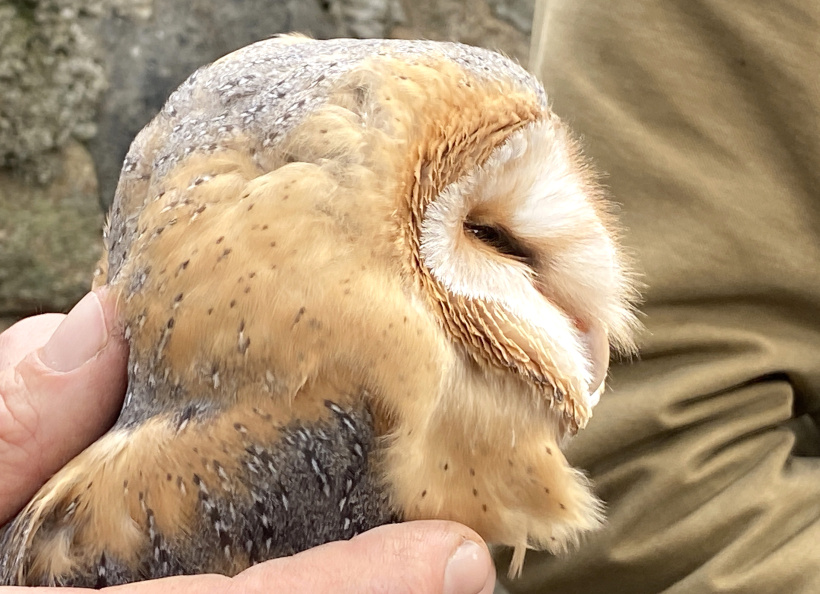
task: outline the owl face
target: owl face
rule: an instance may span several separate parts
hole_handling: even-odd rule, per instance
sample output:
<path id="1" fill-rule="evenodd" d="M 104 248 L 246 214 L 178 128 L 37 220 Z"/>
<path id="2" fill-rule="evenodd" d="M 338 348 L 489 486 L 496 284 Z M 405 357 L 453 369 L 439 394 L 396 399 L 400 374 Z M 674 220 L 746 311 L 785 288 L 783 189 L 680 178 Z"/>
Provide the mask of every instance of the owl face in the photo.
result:
<path id="1" fill-rule="evenodd" d="M 489 82 L 473 79 L 451 62 L 432 57 L 425 63 L 401 63 L 382 58 L 370 62 L 367 76 L 360 73 L 337 94 L 337 102 L 355 115 L 364 134 L 358 144 L 384 162 L 367 169 L 380 169 L 379 179 L 392 180 L 374 200 L 389 205 L 400 249 L 397 257 L 407 262 L 415 293 L 427 306 L 457 361 L 462 353 L 468 358 L 456 367 L 474 366 L 486 376 L 514 383 L 504 389 L 537 410 L 545 404 L 559 420 L 558 434 L 574 433 L 585 424 L 603 388 L 611 345 L 629 351 L 634 326 L 632 281 L 617 244 L 617 226 L 599 187 L 564 126 L 543 104 L 543 99 L 514 80 Z M 377 204 L 370 212 L 383 217 Z"/>
<path id="2" fill-rule="evenodd" d="M 494 364 L 505 366 L 552 392 L 548 397 L 560 399 L 573 392 L 584 415 L 599 399 L 608 367 L 610 339 L 619 348 L 629 348 L 634 320 L 631 309 L 632 288 L 613 237 L 611 218 L 596 186 L 567 133 L 555 117 L 531 123 L 514 133 L 492 152 L 488 160 L 445 188 L 426 208 L 420 234 L 422 263 L 448 294 L 491 307 L 501 319 L 495 326 L 509 328 L 505 335 L 536 364 L 508 357 L 484 356 Z"/>

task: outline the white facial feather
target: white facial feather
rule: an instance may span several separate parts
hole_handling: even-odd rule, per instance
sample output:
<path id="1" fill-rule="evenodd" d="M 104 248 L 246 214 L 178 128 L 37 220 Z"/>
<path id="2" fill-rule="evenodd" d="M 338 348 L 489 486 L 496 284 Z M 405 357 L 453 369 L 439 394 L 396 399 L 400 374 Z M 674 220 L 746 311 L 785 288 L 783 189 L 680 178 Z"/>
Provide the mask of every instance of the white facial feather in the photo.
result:
<path id="1" fill-rule="evenodd" d="M 484 192 L 503 196 L 504 184 L 516 189 L 506 192 L 512 201 L 512 231 L 520 238 L 540 239 L 561 244 L 561 248 L 548 254 L 550 269 L 541 271 L 542 279 L 563 303 L 572 303 L 590 318 L 604 325 L 616 346 L 629 348 L 635 322 L 629 303 L 634 296 L 629 276 L 619 258 L 619 253 L 611 232 L 605 228 L 592 201 L 598 198 L 589 195 L 590 186 L 582 167 L 572 155 L 571 140 L 564 129 L 543 121 L 532 126 L 510 140 L 516 143 L 528 143 L 528 150 L 516 164 L 513 160 L 485 166 L 485 173 L 492 166 L 498 170 L 495 177 L 486 176 L 479 188 Z"/>

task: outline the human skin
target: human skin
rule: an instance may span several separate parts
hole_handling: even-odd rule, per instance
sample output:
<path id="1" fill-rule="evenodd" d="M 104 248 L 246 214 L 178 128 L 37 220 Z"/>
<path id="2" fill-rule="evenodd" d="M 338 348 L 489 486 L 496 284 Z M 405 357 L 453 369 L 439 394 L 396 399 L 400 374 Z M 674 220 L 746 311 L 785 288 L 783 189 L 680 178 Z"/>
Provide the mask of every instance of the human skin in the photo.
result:
<path id="1" fill-rule="evenodd" d="M 104 289 L 86 295 L 68 315 L 44 314 L 22 320 L 0 335 L 0 476 L 9 477 L 0 484 L 0 526 L 10 520 L 52 474 L 114 424 L 126 388 L 126 365 L 128 348 L 119 331 L 115 305 Z M 259 564 L 231 578 L 219 575 L 183 576 L 130 584 L 106 589 L 126 594 L 229 592 L 239 594 L 267 592 L 274 584 L 278 592 L 349 592 L 473 594 L 493 591 L 495 572 L 486 545 L 476 533 L 461 524 L 441 521 L 418 521 L 379 527 L 347 541 L 333 542 L 296 555 Z M 68 589 L 0 587 L 0 594 L 16 592 L 63 592 L 80 590 Z"/>

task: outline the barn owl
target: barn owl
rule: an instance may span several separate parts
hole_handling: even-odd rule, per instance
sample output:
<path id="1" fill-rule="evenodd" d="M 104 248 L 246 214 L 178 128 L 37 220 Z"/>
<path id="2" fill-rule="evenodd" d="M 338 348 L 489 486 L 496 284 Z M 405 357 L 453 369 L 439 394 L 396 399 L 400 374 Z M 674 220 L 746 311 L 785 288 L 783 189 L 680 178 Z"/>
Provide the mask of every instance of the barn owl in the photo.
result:
<path id="1" fill-rule="evenodd" d="M 512 572 L 520 570 L 526 548 L 561 552 L 601 521 L 601 508 L 583 475 L 568 464 L 559 446 L 585 425 L 604 386 L 610 349 L 630 350 L 635 323 L 633 286 L 611 211 L 566 129 L 550 110 L 541 84 L 516 64 L 490 51 L 449 43 L 285 37 L 249 45 L 192 74 L 135 140 L 123 166 L 106 236 L 106 252 L 96 282 L 115 294 L 130 348 L 128 390 L 116 426 L 55 474 L 7 528 L 0 549 L 4 584 L 106 585 L 183 573 L 216 572 L 231 575 L 265 559 L 287 555 L 392 521 L 439 518 L 465 523 L 490 542 L 515 547 Z"/>

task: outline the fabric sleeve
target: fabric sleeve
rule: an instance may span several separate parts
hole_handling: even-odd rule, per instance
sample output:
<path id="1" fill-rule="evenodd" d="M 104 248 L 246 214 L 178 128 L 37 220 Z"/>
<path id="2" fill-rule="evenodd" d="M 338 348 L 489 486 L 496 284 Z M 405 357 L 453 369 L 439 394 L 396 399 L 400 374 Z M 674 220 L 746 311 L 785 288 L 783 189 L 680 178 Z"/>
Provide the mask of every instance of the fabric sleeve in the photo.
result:
<path id="1" fill-rule="evenodd" d="M 539 3 L 534 27 L 533 68 L 545 85 L 554 109 L 580 135 L 588 156 L 608 175 L 604 181 L 621 207 L 624 235 L 645 284 L 640 356 L 612 365 L 609 387 L 591 422 L 569 447 L 570 461 L 588 471 L 607 507 L 608 525 L 563 558 L 529 552 L 522 579 L 503 584 L 510 592 L 707 594 L 720 592 L 814 594 L 820 592 L 820 143 L 820 5 L 814 0 L 747 2 L 671 0 L 550 0 Z"/>

